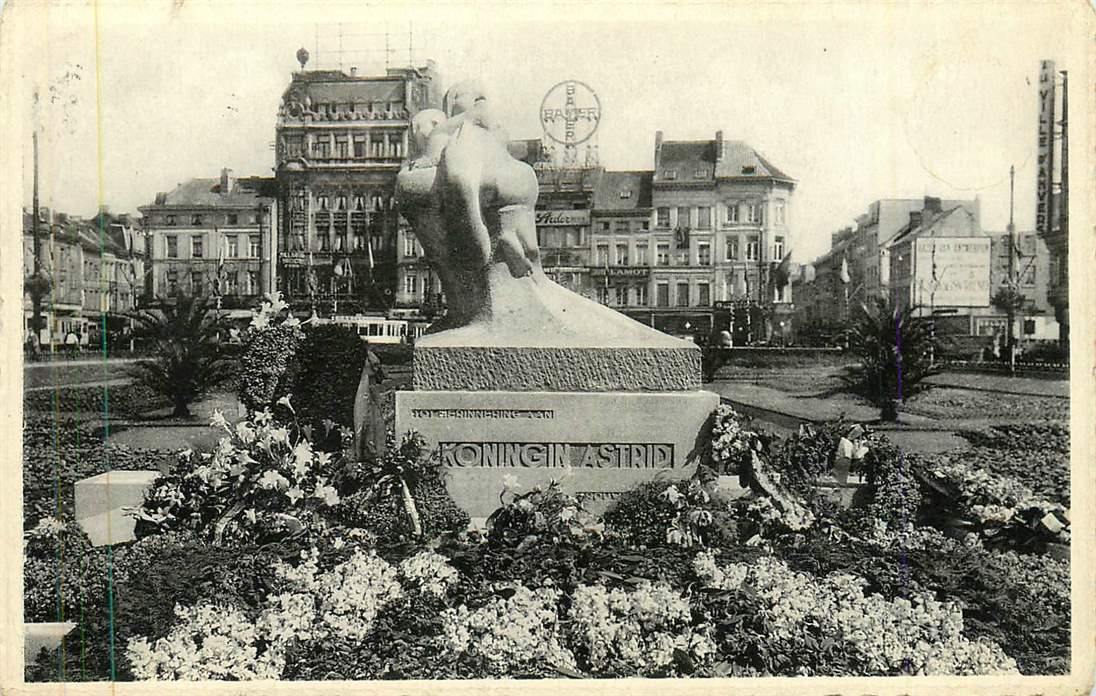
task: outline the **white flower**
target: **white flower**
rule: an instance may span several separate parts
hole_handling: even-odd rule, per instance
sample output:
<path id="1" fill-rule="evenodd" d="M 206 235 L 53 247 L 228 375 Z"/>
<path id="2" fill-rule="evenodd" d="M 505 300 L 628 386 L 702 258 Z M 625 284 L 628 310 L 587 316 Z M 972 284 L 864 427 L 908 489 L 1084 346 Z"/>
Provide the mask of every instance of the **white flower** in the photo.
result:
<path id="1" fill-rule="evenodd" d="M 223 428 L 227 431 L 229 428 L 228 423 L 223 414 L 219 409 L 215 409 L 210 422 L 211 427 Z"/>
<path id="2" fill-rule="evenodd" d="M 290 327 L 296 327 L 301 324 L 300 320 L 294 315 L 289 315 L 283 322 L 284 325 Z"/>
<path id="3" fill-rule="evenodd" d="M 289 481 L 283 476 L 274 470 L 268 470 L 259 478 L 258 483 L 262 489 L 271 490 L 277 489 L 285 490 L 289 487 Z"/>
<path id="4" fill-rule="evenodd" d="M 289 441 L 289 431 L 284 427 L 277 428 L 270 429 L 270 435 L 273 441 L 283 443 L 288 445 Z"/>
<path id="5" fill-rule="evenodd" d="M 513 474 L 505 474 L 502 478 L 502 482 L 504 490 L 514 490 L 520 487 L 517 477 Z"/>
<path id="6" fill-rule="evenodd" d="M 292 504 L 296 504 L 298 500 L 304 497 L 303 491 L 297 486 L 293 486 L 292 488 L 288 488 L 285 492 L 286 495 L 290 500 Z"/>
<path id="7" fill-rule="evenodd" d="M 263 313 L 259 313 L 254 316 L 250 324 L 251 327 L 260 330 L 268 328 L 269 324 L 269 319 L 267 315 Z"/>
<path id="8" fill-rule="evenodd" d="M 241 420 L 236 425 L 235 429 L 237 437 L 245 444 L 249 444 L 253 442 L 255 438 L 255 432 L 246 421 Z"/>
<path id="9" fill-rule="evenodd" d="M 316 498 L 323 500 L 326 505 L 331 506 L 338 504 L 340 499 L 335 488 L 327 485 L 317 485 L 317 486 L 313 494 Z"/>
<path id="10" fill-rule="evenodd" d="M 295 410 L 291 404 L 291 400 L 292 394 L 287 394 L 282 397 L 278 399 L 276 403 L 287 408 L 291 412 L 295 414 Z"/>

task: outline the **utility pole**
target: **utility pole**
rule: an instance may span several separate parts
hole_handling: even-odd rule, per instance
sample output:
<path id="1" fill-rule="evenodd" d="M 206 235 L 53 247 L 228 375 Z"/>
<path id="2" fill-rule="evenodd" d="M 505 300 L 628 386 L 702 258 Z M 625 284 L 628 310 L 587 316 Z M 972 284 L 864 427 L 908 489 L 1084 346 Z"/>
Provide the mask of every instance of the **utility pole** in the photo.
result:
<path id="1" fill-rule="evenodd" d="M 41 241 L 39 225 L 40 221 L 39 190 L 39 164 L 37 123 L 32 134 L 33 152 L 33 168 L 32 221 L 33 268 L 32 274 L 26 281 L 26 292 L 30 293 L 32 304 L 32 318 L 30 328 L 33 334 L 32 348 L 36 353 L 40 344 L 42 325 L 42 302 L 44 297 L 50 290 L 50 280 L 43 271 Z"/>
<path id="2" fill-rule="evenodd" d="M 1014 166 L 1010 166 L 1010 216 L 1007 230 L 1009 243 L 1008 282 L 1009 293 L 1006 306 L 1007 317 L 1006 336 L 1009 354 L 1009 367 L 1010 373 L 1015 373 L 1016 345 L 1014 324 L 1019 294 L 1018 270 L 1016 260 L 1017 249 L 1018 245 L 1015 232 L 1014 217 L 1014 186 L 1015 170 Z"/>

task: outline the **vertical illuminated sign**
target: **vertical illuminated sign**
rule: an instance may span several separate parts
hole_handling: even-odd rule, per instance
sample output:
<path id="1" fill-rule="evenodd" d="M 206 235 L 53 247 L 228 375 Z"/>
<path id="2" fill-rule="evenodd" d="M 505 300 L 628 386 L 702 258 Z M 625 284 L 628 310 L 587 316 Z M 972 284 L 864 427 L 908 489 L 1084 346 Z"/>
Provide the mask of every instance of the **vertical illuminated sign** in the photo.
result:
<path id="1" fill-rule="evenodd" d="M 1044 237 L 1051 232 L 1052 220 L 1054 135 L 1055 121 L 1055 63 L 1051 61 L 1042 61 L 1037 85 L 1039 105 L 1038 116 L 1038 132 L 1036 190 L 1037 200 L 1035 226 L 1037 234 Z"/>

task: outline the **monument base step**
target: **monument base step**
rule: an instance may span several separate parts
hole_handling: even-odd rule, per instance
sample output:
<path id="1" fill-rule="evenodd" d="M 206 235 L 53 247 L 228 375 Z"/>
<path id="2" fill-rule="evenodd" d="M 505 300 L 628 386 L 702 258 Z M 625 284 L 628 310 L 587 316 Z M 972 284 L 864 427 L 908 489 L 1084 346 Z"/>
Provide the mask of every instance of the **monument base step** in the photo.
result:
<path id="1" fill-rule="evenodd" d="M 413 360 L 413 382 L 415 391 L 616 392 L 679 392 L 700 389 L 701 353 L 695 345 L 678 340 L 679 345 L 650 347 L 634 346 L 613 347 L 575 346 L 554 347 L 538 346 L 458 346 L 416 347 Z"/>

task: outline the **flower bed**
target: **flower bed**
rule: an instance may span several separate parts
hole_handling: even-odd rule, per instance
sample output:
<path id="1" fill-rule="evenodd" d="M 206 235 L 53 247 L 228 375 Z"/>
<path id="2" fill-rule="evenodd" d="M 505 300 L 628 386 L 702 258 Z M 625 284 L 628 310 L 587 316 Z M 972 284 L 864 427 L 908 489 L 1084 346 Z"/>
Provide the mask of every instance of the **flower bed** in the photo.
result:
<path id="1" fill-rule="evenodd" d="M 220 440 L 209 452 L 185 452 L 149 492 L 139 511 L 139 541 L 110 550 L 91 550 L 69 522 L 46 519 L 27 534 L 26 601 L 27 617 L 81 621 L 64 642 L 61 660 L 45 655 L 27 674 L 33 679 L 284 680 L 569 677 L 668 677 L 1066 673 L 1069 666 L 1070 567 L 1023 543 L 1003 544 L 1004 533 L 947 537 L 928 513 L 944 494 L 952 511 L 978 516 L 995 504 L 1030 509 L 1059 505 L 954 453 L 938 461 L 906 457 L 879 435 L 849 422 L 806 428 L 782 440 L 765 434 L 726 406 L 716 412 L 713 439 L 694 478 L 652 481 L 624 494 L 599 518 L 556 483 L 518 493 L 500 481 L 500 508 L 488 518 L 486 534 L 467 530 L 468 519 L 449 499 L 437 461 L 413 435 L 360 462 L 350 456 L 350 434 L 332 420 L 316 424 L 299 419 L 293 396 L 284 395 L 235 423 L 214 414 Z M 727 500 L 716 489 L 717 474 L 736 474 L 750 494 Z M 863 481 L 848 510 L 824 491 L 848 479 Z M 1024 436 L 1001 430 L 975 448 L 1002 452 Z M 85 558 L 68 567 L 58 594 L 50 560 L 59 555 Z M 40 465 L 28 468 L 29 476 L 53 475 Z M 107 577 L 106 554 L 114 556 L 113 576 Z M 52 433 L 33 430 L 38 446 Z"/>

